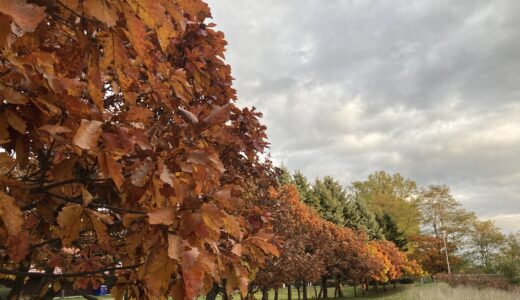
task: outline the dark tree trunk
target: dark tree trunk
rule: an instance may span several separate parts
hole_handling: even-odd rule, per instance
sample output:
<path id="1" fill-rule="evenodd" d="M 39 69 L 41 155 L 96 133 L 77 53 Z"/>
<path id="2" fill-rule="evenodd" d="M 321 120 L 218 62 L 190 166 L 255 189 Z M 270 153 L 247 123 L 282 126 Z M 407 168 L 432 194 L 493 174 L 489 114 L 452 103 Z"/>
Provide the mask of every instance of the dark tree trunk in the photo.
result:
<path id="1" fill-rule="evenodd" d="M 215 300 L 217 296 L 220 291 L 220 288 L 218 284 L 217 283 L 213 283 L 213 285 L 211 289 L 206 296 L 206 300 Z"/>
<path id="2" fill-rule="evenodd" d="M 339 276 L 336 279 L 336 283 L 337 295 L 339 298 L 343 298 L 344 296 L 342 290 L 341 282 Z"/>
<path id="3" fill-rule="evenodd" d="M 325 276 L 323 276 L 322 279 L 323 298 L 324 299 L 328 299 L 327 282 L 327 277 Z"/>
<path id="4" fill-rule="evenodd" d="M 222 295 L 222 299 L 225 300 L 230 300 L 230 298 L 227 292 L 226 285 L 227 285 L 226 283 L 226 279 L 223 279 L 222 286 L 224 287 L 221 289 Z"/>
<path id="5" fill-rule="evenodd" d="M 359 296 L 357 295 L 356 282 L 354 281 L 353 285 L 354 289 L 354 293 L 355 297 Z"/>
<path id="6" fill-rule="evenodd" d="M 303 300 L 307 300 L 308 299 L 307 294 L 307 284 L 308 283 L 304 282 L 302 287 L 303 289 Z"/>
<path id="7" fill-rule="evenodd" d="M 315 298 L 315 299 L 319 299 L 319 296 L 315 285 L 313 284 L 312 284 L 314 292 Z"/>
<path id="8" fill-rule="evenodd" d="M 288 300 L 292 300 L 291 285 L 292 284 L 287 284 L 287 295 L 288 293 L 287 298 Z"/>
<path id="9" fill-rule="evenodd" d="M 396 287 L 396 282 L 397 281 L 393 280 L 393 284 L 394 290 Z"/>
<path id="10" fill-rule="evenodd" d="M 298 284 L 296 285 L 297 293 L 297 299 L 300 300 L 301 300 L 300 288 L 300 284 Z"/>
<path id="11" fill-rule="evenodd" d="M 278 288 L 275 288 L 274 291 L 274 300 L 278 300 Z"/>
<path id="12" fill-rule="evenodd" d="M 266 288 L 262 288 L 262 300 L 268 300 L 268 289 Z"/>

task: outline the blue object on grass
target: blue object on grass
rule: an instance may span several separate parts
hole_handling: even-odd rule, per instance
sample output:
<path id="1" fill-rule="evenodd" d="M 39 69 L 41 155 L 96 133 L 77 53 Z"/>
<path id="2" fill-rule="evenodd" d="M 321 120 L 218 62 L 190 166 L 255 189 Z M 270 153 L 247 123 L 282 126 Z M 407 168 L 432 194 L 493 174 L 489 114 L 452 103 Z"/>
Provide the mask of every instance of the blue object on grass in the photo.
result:
<path id="1" fill-rule="evenodd" d="M 96 291 L 95 294 L 97 296 L 106 296 L 107 294 L 107 286 L 105 285 L 100 285 Z"/>

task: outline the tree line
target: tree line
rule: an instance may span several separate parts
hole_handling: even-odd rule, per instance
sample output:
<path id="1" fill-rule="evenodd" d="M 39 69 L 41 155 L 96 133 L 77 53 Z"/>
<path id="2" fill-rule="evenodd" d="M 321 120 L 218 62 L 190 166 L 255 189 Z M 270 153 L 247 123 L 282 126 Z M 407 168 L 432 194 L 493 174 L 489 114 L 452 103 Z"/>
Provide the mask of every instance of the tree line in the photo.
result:
<path id="1" fill-rule="evenodd" d="M 512 233 L 506 236 L 500 230 L 491 220 L 480 220 L 475 213 L 466 210 L 453 196 L 448 185 L 429 185 L 425 187 L 418 187 L 415 181 L 403 177 L 399 174 L 391 174 L 381 171 L 370 174 L 365 180 L 353 182 L 345 188 L 336 180 L 330 176 L 326 176 L 322 179 L 318 178 L 312 183 L 298 170 L 292 174 L 282 166 L 280 181 L 295 184 L 304 202 L 326 219 L 353 229 L 362 229 L 370 239 L 385 239 L 391 241 L 412 258 L 418 261 L 425 271 L 432 275 L 438 273 L 473 273 L 500 274 L 514 283 L 518 283 L 520 279 L 520 233 Z"/>

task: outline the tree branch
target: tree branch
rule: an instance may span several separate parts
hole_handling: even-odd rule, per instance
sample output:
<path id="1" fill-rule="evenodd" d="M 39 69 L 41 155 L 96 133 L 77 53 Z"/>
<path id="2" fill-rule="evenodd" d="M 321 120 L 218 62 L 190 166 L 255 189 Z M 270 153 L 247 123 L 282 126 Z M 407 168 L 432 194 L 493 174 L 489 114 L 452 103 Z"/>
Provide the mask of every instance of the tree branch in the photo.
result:
<path id="1" fill-rule="evenodd" d="M 94 201 L 98 201 L 102 199 L 96 198 L 92 200 L 92 202 L 86 207 L 95 208 L 102 208 L 110 210 L 117 212 L 120 212 L 147 215 L 145 214 L 148 214 L 144 211 L 129 209 L 117 207 L 101 203 L 94 203 Z M 65 201 L 79 204 L 83 204 L 83 199 L 79 198 L 74 197 L 74 198 L 58 195 L 47 191 L 41 191 L 39 192 Z"/>
<path id="2" fill-rule="evenodd" d="M 38 193 L 47 190 L 63 185 L 73 183 L 98 182 L 102 182 L 110 180 L 108 179 L 110 178 L 104 179 L 84 178 L 72 178 L 74 179 L 70 179 L 57 182 L 43 186 L 39 186 L 34 188 L 31 188 L 30 191 L 34 193 Z"/>

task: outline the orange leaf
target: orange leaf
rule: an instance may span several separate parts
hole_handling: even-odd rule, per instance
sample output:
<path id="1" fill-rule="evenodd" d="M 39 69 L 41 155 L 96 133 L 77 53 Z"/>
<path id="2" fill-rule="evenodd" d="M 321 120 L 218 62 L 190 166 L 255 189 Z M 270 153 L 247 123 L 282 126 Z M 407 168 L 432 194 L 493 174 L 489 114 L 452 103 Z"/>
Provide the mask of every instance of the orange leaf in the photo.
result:
<path id="1" fill-rule="evenodd" d="M 184 251 L 182 255 L 182 259 L 181 260 L 183 269 L 188 269 L 194 266 L 200 254 L 199 250 L 195 247 L 193 247 L 188 251 Z"/>
<path id="2" fill-rule="evenodd" d="M 10 126 L 20 133 L 25 134 L 26 128 L 26 124 L 24 120 L 13 110 L 11 109 L 7 109 L 4 114 L 5 114 L 6 119 Z"/>
<path id="3" fill-rule="evenodd" d="M 15 235 L 10 235 L 7 241 L 6 246 L 9 256 L 13 261 L 13 262 L 17 263 L 24 259 L 28 253 L 30 241 L 28 233 L 26 231 L 22 231 Z"/>
<path id="4" fill-rule="evenodd" d="M 231 252 L 236 255 L 240 257 L 242 255 L 242 251 L 243 249 L 242 245 L 237 243 L 238 244 L 233 245 Z"/>
<path id="5" fill-rule="evenodd" d="M 264 253 L 269 254 L 271 254 L 277 257 L 280 255 L 278 248 L 274 245 L 262 239 L 258 238 L 254 238 L 253 241 L 254 244 L 261 249 Z"/>
<path id="6" fill-rule="evenodd" d="M 66 246 L 70 244 L 73 241 L 79 238 L 81 227 L 82 229 L 82 220 L 83 208 L 79 206 L 73 205 L 63 207 L 57 218 L 57 222 L 61 229 L 60 233 L 63 245 Z"/>
<path id="7" fill-rule="evenodd" d="M 105 152 L 105 159 L 106 165 L 108 169 L 108 173 L 119 190 L 122 186 L 124 181 L 124 176 L 123 178 L 121 167 L 112 157 L 109 153 Z"/>
<path id="8" fill-rule="evenodd" d="M 183 114 L 185 118 L 191 122 L 191 123 L 196 124 L 198 123 L 198 119 L 196 115 L 191 112 L 181 107 L 179 107 L 179 111 Z"/>
<path id="9" fill-rule="evenodd" d="M 73 144 L 83 149 L 90 149 L 96 147 L 99 136 L 101 133 L 101 127 L 103 123 L 99 121 L 82 119 L 80 126 L 77 131 L 73 139 Z"/>
<path id="10" fill-rule="evenodd" d="M 218 107 L 214 108 L 211 112 L 203 121 L 209 125 L 212 125 L 225 122 L 229 117 L 230 109 L 230 105 L 228 102 L 228 104 Z"/>
<path id="11" fill-rule="evenodd" d="M 47 124 L 40 127 L 39 129 L 47 132 L 53 135 L 71 132 L 72 130 L 69 128 L 64 126 Z"/>
<path id="12" fill-rule="evenodd" d="M 240 240 L 242 237 L 241 227 L 240 225 L 235 218 L 236 217 L 228 216 L 223 219 L 224 223 L 224 230 L 229 234 L 236 239 Z"/>
<path id="13" fill-rule="evenodd" d="M 88 190 L 83 187 L 82 186 L 81 191 L 83 202 L 83 206 L 86 207 L 92 202 L 93 197 Z"/>
<path id="14" fill-rule="evenodd" d="M 84 6 L 85 12 L 89 15 L 99 20 L 105 24 L 110 27 L 115 26 L 118 19 L 118 16 L 115 10 L 107 6 L 106 2 L 103 0 L 84 0 Z"/>
<path id="15" fill-rule="evenodd" d="M 152 211 L 148 213 L 149 220 L 149 224 L 155 225 L 158 224 L 167 225 L 171 225 L 174 223 L 175 213 L 174 208 L 170 207 L 163 207 L 165 208 L 160 208 L 153 210 Z"/>
<path id="16" fill-rule="evenodd" d="M 25 0 L 0 0 L 0 12 L 10 16 L 14 21 L 23 31 L 28 32 L 33 32 L 45 16 L 45 7 L 42 7 L 31 4 L 27 4 Z"/>
<path id="17" fill-rule="evenodd" d="M 147 295 L 146 299 L 165 299 L 164 295 L 166 294 L 173 273 L 176 269 L 177 263 L 168 257 L 166 249 L 158 249 L 147 258 L 145 266 L 144 278 Z"/>
<path id="18" fill-rule="evenodd" d="M 129 33 L 127 38 L 130 40 L 133 47 L 137 54 L 142 57 L 145 57 L 147 52 L 147 47 L 146 40 L 147 36 L 146 32 L 146 28 L 143 22 L 131 11 L 128 8 L 125 12 L 125 16 L 127 23 Z"/>
<path id="19" fill-rule="evenodd" d="M 142 1 L 131 0 L 129 3 L 137 13 L 142 20 L 146 23 L 146 25 L 152 28 L 159 26 L 164 22 L 166 16 L 165 13 L 165 9 L 158 0 L 152 0 Z"/>
<path id="20" fill-rule="evenodd" d="M 22 212 L 15 202 L 14 198 L 0 191 L 0 216 L 6 228 L 9 235 L 16 235 L 21 231 L 23 223 L 23 216 Z"/>
<path id="21" fill-rule="evenodd" d="M 88 90 L 94 103 L 100 111 L 104 111 L 104 95 L 102 91 L 103 87 L 103 83 L 102 81 L 101 74 L 99 66 L 99 55 L 96 51 L 92 51 L 89 62 L 88 73 Z M 95 1 L 98 2 L 102 1 Z"/>
<path id="22" fill-rule="evenodd" d="M 162 26 L 157 29 L 157 34 L 160 46 L 164 53 L 165 52 L 166 52 L 170 43 L 173 38 L 177 38 L 178 34 L 173 27 L 173 25 L 169 19 L 167 19 L 163 22 Z"/>
<path id="23" fill-rule="evenodd" d="M 7 102 L 8 103 L 22 105 L 28 104 L 29 100 L 26 95 L 20 93 L 13 89 L 9 87 L 5 87 L 1 85 L 0 86 L 0 93 Z"/>
<path id="24" fill-rule="evenodd" d="M 98 214 L 95 214 L 89 213 L 89 217 L 97 237 L 98 243 L 101 247 L 103 249 L 107 251 L 112 251 L 112 248 L 110 244 L 109 236 L 107 232 L 107 228 L 105 224 L 98 218 Z"/>
<path id="25" fill-rule="evenodd" d="M 174 176 L 164 163 L 165 162 L 161 159 L 159 159 L 158 162 L 158 170 L 160 179 L 165 183 L 166 183 L 173 187 L 174 186 L 173 179 Z"/>
<path id="26" fill-rule="evenodd" d="M 184 248 L 181 237 L 180 236 L 172 234 L 168 234 L 168 255 L 170 258 L 178 260 L 181 256 L 184 249 L 182 248 Z"/>

